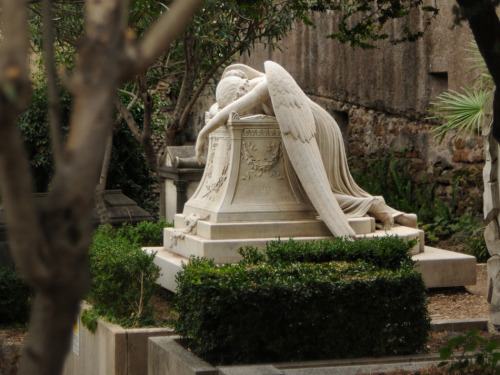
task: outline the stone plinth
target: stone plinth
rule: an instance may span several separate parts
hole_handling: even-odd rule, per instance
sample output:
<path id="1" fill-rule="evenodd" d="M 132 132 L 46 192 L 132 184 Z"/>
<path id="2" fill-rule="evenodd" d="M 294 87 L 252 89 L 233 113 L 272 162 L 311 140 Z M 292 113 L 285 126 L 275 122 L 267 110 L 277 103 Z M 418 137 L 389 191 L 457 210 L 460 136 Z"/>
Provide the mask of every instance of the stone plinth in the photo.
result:
<path id="1" fill-rule="evenodd" d="M 425 246 L 424 252 L 413 256 L 413 258 L 417 263 L 417 268 L 423 275 L 425 283 L 428 288 L 445 287 L 456 287 L 476 284 L 476 258 L 473 256 L 454 252 L 427 246 Z"/>
<path id="2" fill-rule="evenodd" d="M 184 205 L 189 198 L 194 194 L 203 174 L 203 166 L 198 164 L 194 157 L 195 153 L 194 146 L 168 146 L 163 166 L 159 167 L 160 189 L 160 215 L 165 216 L 166 220 L 170 222 L 174 220 L 175 215 L 183 211 Z"/>
<path id="3" fill-rule="evenodd" d="M 314 219 L 317 214 L 302 190 L 284 149 L 278 123 L 274 117 L 258 115 L 241 118 L 234 113 L 227 126 L 223 126 L 211 133 L 204 175 L 194 195 L 184 206 L 183 216 L 195 215 L 200 219 L 216 223 L 233 223 L 249 221 L 264 221 Z"/>

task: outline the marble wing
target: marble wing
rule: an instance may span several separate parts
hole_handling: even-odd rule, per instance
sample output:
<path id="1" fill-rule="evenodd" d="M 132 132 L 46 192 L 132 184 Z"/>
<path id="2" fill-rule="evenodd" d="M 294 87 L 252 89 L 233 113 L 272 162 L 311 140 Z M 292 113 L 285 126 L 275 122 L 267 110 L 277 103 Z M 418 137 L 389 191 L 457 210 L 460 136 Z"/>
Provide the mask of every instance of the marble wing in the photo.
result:
<path id="1" fill-rule="evenodd" d="M 264 63 L 269 92 L 276 117 L 278 121 L 287 153 L 293 167 L 306 193 L 317 211 L 334 236 L 354 236 L 355 234 L 332 192 L 315 137 L 316 129 L 314 117 L 307 97 L 287 71 L 276 63 L 269 61 Z"/>

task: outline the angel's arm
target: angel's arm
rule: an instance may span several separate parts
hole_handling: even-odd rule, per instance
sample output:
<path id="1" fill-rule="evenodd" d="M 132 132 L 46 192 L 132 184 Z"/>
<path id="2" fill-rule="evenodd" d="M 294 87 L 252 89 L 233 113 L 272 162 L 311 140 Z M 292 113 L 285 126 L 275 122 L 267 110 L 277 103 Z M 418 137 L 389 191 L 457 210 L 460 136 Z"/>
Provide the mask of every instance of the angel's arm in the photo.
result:
<path id="1" fill-rule="evenodd" d="M 241 113 L 249 110 L 269 99 L 269 94 L 267 82 L 264 78 L 260 83 L 255 86 L 251 91 L 237 100 L 220 110 L 207 124 L 200 132 L 197 139 L 196 148 L 196 157 L 201 164 L 205 148 L 207 136 L 221 125 L 225 124 L 232 112 Z"/>

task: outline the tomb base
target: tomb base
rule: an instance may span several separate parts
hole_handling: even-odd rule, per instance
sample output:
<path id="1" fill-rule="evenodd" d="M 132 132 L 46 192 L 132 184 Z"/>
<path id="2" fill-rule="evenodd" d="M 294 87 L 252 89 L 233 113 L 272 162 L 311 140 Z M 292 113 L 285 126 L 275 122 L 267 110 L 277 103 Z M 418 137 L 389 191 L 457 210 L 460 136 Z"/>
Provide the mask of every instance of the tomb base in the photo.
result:
<path id="1" fill-rule="evenodd" d="M 413 260 L 417 261 L 417 268 L 422 274 L 426 287 L 430 288 L 451 287 L 458 287 L 476 284 L 476 259 L 472 256 L 441 249 L 426 246 L 423 252 L 413 255 Z M 155 262 L 161 269 L 162 274 L 158 282 L 161 286 L 171 291 L 175 292 L 177 288 L 175 277 L 176 273 L 182 269 L 182 263 L 189 263 L 189 257 L 184 257 L 167 250 L 163 247 L 157 247 L 155 248 L 146 248 L 146 252 L 156 252 Z"/>
<path id="2" fill-rule="evenodd" d="M 175 228 L 165 228 L 164 235 L 164 247 L 146 248 L 147 252 L 156 252 L 155 263 L 162 269 L 159 284 L 163 287 L 172 291 L 176 290 L 175 274 L 182 268 L 182 263 L 188 263 L 191 256 L 204 257 L 213 259 L 215 263 L 234 263 L 242 259 L 237 250 L 243 246 L 255 246 L 263 250 L 269 241 L 282 240 L 307 241 L 329 239 L 333 239 L 325 225 L 322 221 L 316 219 L 306 220 L 263 222 L 215 223 L 199 219 L 190 229 L 183 215 L 178 214 L 175 220 Z M 372 238 L 393 235 L 402 238 L 419 240 L 412 252 L 414 260 L 418 262 L 418 266 L 423 275 L 427 287 L 463 286 L 475 284 L 475 258 L 470 256 L 424 246 L 423 231 L 417 229 L 400 226 L 395 226 L 388 231 L 376 230 L 373 218 L 366 217 L 348 220 L 350 224 L 357 233 L 357 238 Z"/>
<path id="3" fill-rule="evenodd" d="M 272 221 L 251 221 L 227 223 L 218 223 L 205 220 L 198 220 L 186 217 L 182 213 L 175 216 L 175 228 L 165 228 L 164 235 L 164 248 L 187 259 L 191 256 L 211 258 L 216 264 L 225 263 L 237 263 L 241 258 L 237 249 L 246 246 L 255 246 L 262 250 L 268 242 L 279 240 L 285 241 L 292 239 L 296 241 L 309 241 L 325 239 L 334 239 L 326 226 L 321 220 L 315 219 Z M 418 229 L 400 226 L 395 226 L 389 230 L 375 230 L 375 220 L 371 217 L 349 218 L 349 223 L 356 233 L 356 238 L 372 238 L 390 236 L 397 236 L 408 240 L 417 239 L 417 243 L 412 250 L 412 254 L 417 254 L 423 251 L 424 237 L 423 231 Z"/>

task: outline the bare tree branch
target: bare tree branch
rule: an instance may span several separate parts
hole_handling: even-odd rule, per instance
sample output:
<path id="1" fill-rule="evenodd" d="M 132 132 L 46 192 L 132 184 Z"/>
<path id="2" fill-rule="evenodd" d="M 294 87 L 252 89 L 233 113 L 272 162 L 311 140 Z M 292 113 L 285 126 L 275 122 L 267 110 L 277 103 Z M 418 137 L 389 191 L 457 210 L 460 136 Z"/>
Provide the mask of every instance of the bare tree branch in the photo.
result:
<path id="1" fill-rule="evenodd" d="M 210 70 L 205 76 L 192 96 L 189 102 L 183 107 L 181 116 L 178 124 L 179 128 L 179 131 L 183 129 L 186 122 L 190 113 L 196 102 L 208 83 L 213 77 L 220 67 L 227 61 L 230 56 L 234 55 L 237 51 L 237 49 L 233 49 L 222 57 L 214 64 Z"/>
<path id="2" fill-rule="evenodd" d="M 124 119 L 133 135 L 144 151 L 148 165 L 156 172 L 158 172 L 158 166 L 156 153 L 153 146 L 151 138 L 151 119 L 153 103 L 149 93 L 142 94 L 140 95 L 145 97 L 144 106 L 145 108 L 143 130 L 141 131 L 138 125 L 130 112 L 128 107 L 124 105 L 122 101 L 117 96 L 114 102 L 115 106 L 119 113 L 119 116 Z"/>
<path id="3" fill-rule="evenodd" d="M 48 107 L 52 152 L 54 160 L 55 170 L 60 169 L 62 146 L 62 130 L 59 95 L 57 87 L 54 47 L 54 38 L 51 5 L 52 0 L 43 0 L 43 34 L 45 54 L 45 63 L 47 80 L 48 100 Z"/>
<path id="4" fill-rule="evenodd" d="M 178 123 L 178 127 L 177 131 L 181 131 L 184 127 L 188 119 L 190 113 L 196 102 L 208 83 L 213 77 L 220 67 L 242 48 L 245 42 L 249 40 L 251 34 L 255 28 L 255 24 L 251 22 L 247 30 L 245 37 L 241 40 L 239 44 L 233 48 L 225 55 L 219 58 L 217 62 L 213 64 L 209 72 L 207 73 L 187 104 L 183 106 L 181 115 Z"/>
<path id="5" fill-rule="evenodd" d="M 107 182 L 107 178 L 111 159 L 112 151 L 113 137 L 113 133 L 111 133 L 108 138 L 107 142 L 100 175 L 99 182 L 96 189 L 96 193 L 95 197 L 96 201 L 96 210 L 100 220 L 101 225 L 110 225 L 110 216 L 105 203 L 105 191 Z"/>
<path id="6" fill-rule="evenodd" d="M 150 92 L 148 87 L 146 73 L 144 72 L 139 74 L 138 78 L 140 95 L 144 104 L 143 128 L 141 134 L 142 141 L 149 140 L 151 137 L 152 117 L 154 104 L 153 99 Z"/>
<path id="7" fill-rule="evenodd" d="M 132 51 L 129 51 L 129 57 L 135 64 L 133 73 L 137 73 L 146 69 L 154 63 L 157 57 L 166 51 L 168 47 L 175 39 L 178 35 L 180 30 L 184 28 L 190 18 L 196 11 L 203 0 L 176 0 L 168 12 L 163 15 L 160 19 L 148 32 L 140 43 L 137 50 L 132 54 Z"/>
<path id="8" fill-rule="evenodd" d="M 118 111 L 120 115 L 125 121 L 129 127 L 135 139 L 140 143 L 141 137 L 141 133 L 139 128 L 135 120 L 129 110 L 117 96 L 114 101 L 115 107 Z"/>

